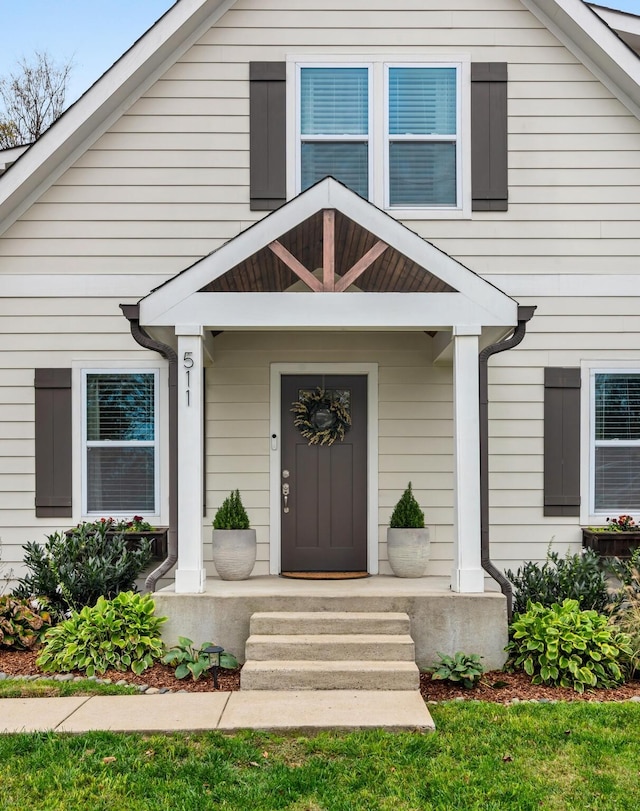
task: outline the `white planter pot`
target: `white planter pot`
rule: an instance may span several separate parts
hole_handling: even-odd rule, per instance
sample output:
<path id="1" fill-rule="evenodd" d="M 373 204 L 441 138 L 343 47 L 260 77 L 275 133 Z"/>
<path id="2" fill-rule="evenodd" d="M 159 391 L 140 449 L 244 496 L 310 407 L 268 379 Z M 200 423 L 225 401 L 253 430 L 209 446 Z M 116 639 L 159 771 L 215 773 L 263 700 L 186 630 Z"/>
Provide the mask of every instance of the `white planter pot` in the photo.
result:
<path id="1" fill-rule="evenodd" d="M 394 574 L 399 577 L 416 578 L 424 576 L 429 559 L 430 545 L 428 528 L 419 529 L 413 528 L 388 528 L 387 535 L 388 560 Z"/>
<path id="2" fill-rule="evenodd" d="M 222 530 L 214 529 L 212 549 L 213 558 L 219 577 L 224 580 L 243 580 L 249 577 L 253 569 L 256 558 L 256 536 L 255 529 L 233 530 Z"/>

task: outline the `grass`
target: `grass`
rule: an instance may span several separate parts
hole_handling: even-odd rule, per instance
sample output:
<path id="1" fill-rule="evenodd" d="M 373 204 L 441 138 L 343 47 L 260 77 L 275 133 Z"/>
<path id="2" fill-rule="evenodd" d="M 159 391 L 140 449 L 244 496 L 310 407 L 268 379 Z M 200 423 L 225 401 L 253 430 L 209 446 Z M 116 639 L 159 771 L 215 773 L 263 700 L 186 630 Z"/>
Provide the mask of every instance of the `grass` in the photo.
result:
<path id="1" fill-rule="evenodd" d="M 103 695 L 133 695 L 139 692 L 135 686 L 124 687 L 113 684 L 98 684 L 94 681 L 84 680 L 77 682 L 60 682 L 53 679 L 43 679 L 36 681 L 8 678 L 0 682 L 0 698 L 24 698 L 82 696 Z"/>
<path id="2" fill-rule="evenodd" d="M 46 734 L 0 736 L 0 809 L 43 811 L 149 811 L 202 811 L 208 809 L 314 811 L 525 811 L 637 811 L 639 772 L 637 730 L 640 723 L 640 705 L 630 703 L 610 704 L 569 703 L 505 706 L 485 703 L 453 702 L 432 707 L 438 731 L 433 734 L 393 734 L 376 731 L 298 737 L 249 732 L 226 736 L 219 733 L 158 735 L 95 733 L 73 736 Z"/>

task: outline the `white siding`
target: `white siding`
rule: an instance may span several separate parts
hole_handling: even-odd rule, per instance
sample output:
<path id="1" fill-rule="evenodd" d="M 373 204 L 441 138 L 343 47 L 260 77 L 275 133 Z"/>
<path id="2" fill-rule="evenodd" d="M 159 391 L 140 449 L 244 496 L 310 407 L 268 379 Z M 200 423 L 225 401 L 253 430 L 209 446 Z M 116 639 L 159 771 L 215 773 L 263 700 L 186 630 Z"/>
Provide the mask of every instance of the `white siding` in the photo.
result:
<path id="1" fill-rule="evenodd" d="M 548 519 L 542 515 L 543 366 L 576 365 L 588 358 L 637 361 L 640 356 L 640 317 L 637 297 L 608 295 L 604 281 L 596 291 L 578 296 L 587 275 L 638 275 L 640 248 L 640 122 L 516 0 L 327 0 L 242 0 L 141 98 L 0 238 L 0 537 L 5 561 L 20 560 L 22 544 L 61 526 L 33 516 L 33 369 L 42 366 L 67 366 L 81 358 L 122 360 L 149 356 L 133 343 L 117 304 L 134 300 L 244 230 L 262 214 L 249 211 L 249 60 L 284 60 L 288 54 L 406 53 L 421 54 L 467 53 L 473 61 L 509 62 L 509 211 L 475 213 L 471 220 L 411 220 L 411 228 L 524 303 L 539 306 L 522 347 L 491 359 L 490 415 L 492 555 L 499 565 L 516 565 L 525 557 L 543 558 L 549 542 L 577 547 L 579 535 L 576 519 Z M 207 392 L 207 483 L 209 516 L 231 488 L 240 487 L 259 535 L 259 571 L 266 572 L 268 553 L 268 460 L 269 362 L 348 359 L 380 363 L 380 539 L 382 560 L 386 557 L 383 528 L 398 494 L 411 478 L 433 532 L 434 573 L 448 574 L 452 534 L 451 371 L 431 365 L 427 335 L 322 335 L 323 352 L 312 336 L 277 335 L 222 335 L 216 338 L 216 365 L 209 370 Z M 577 279 L 571 294 L 551 296 L 555 279 L 566 276 Z M 517 276 L 540 279 L 535 295 L 520 296 Z"/>

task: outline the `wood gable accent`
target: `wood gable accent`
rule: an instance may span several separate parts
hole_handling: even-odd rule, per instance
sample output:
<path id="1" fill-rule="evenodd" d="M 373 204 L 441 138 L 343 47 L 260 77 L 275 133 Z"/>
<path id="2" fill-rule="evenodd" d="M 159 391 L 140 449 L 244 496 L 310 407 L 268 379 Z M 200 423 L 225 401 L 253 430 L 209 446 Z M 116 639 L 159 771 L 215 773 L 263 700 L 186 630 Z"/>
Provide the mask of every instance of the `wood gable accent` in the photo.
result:
<path id="1" fill-rule="evenodd" d="M 301 282 L 312 292 L 344 292 L 355 284 L 360 292 L 457 292 L 455 289 L 335 209 L 323 209 L 202 288 L 198 292 L 283 292 Z"/>

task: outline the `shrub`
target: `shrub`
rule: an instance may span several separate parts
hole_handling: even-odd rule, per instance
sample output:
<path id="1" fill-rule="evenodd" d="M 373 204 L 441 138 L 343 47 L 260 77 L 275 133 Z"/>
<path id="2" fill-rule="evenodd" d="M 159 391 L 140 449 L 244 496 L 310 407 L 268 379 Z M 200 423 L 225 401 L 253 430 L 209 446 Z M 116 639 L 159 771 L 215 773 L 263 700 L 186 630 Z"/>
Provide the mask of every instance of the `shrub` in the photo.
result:
<path id="1" fill-rule="evenodd" d="M 411 482 L 409 482 L 408 486 L 394 508 L 390 520 L 390 528 L 424 528 L 425 524 L 424 514 L 413 494 Z"/>
<path id="2" fill-rule="evenodd" d="M 20 599 L 9 595 L 0 597 L 0 648 L 19 650 L 28 650 L 35 646 L 40 640 L 45 631 L 51 626 L 51 616 L 45 605 L 46 600 L 41 603 L 34 599 Z"/>
<path id="3" fill-rule="evenodd" d="M 75 613 L 68 619 L 47 631 L 44 638 L 45 646 L 37 660 L 37 665 L 45 672 L 85 671 L 87 676 L 104 673 L 109 668 L 121 671 L 130 669 L 139 675 L 163 655 L 164 649 L 158 630 L 166 618 L 154 616 L 155 605 L 150 595 L 141 595 L 130 592 L 121 592 L 111 600 L 99 597 L 94 607 L 85 606 L 79 613 Z"/>
<path id="4" fill-rule="evenodd" d="M 510 570 L 506 570 L 506 575 L 515 587 L 514 604 L 514 613 L 519 614 L 525 612 L 529 602 L 536 602 L 548 607 L 567 599 L 577 600 L 581 608 L 603 611 L 609 602 L 609 597 L 605 572 L 603 571 L 598 554 L 592 550 L 584 550 L 582 554 L 567 555 L 562 559 L 557 552 L 548 552 L 546 562 L 541 565 L 535 562 L 528 561 L 514 573 Z"/>
<path id="5" fill-rule="evenodd" d="M 60 616 L 67 616 L 71 610 L 78 610 L 84 606 L 92 606 L 100 596 L 110 599 L 120 592 L 135 590 L 135 580 L 151 559 L 151 542 L 146 539 L 134 542 L 130 547 L 123 533 L 108 537 L 109 521 L 81 524 L 68 532 L 49 535 L 44 546 L 34 542 L 26 543 L 24 561 L 29 573 L 18 581 L 18 585 L 14 592 L 16 596 L 27 598 L 33 595 L 46 597 L 50 602 L 53 611 Z"/>
<path id="6" fill-rule="evenodd" d="M 631 654 L 628 636 L 609 625 L 606 617 L 593 610 L 581 610 L 577 600 L 566 599 L 561 605 L 557 604 L 547 607 L 539 603 L 530 603 L 526 612 L 519 615 L 511 625 L 512 639 L 506 649 L 510 653 L 509 666 L 523 669 L 532 679 L 532 683 L 571 687 L 581 694 L 586 687 L 613 687 L 625 681 L 623 671 Z"/>
<path id="7" fill-rule="evenodd" d="M 445 680 L 454 683 L 460 683 L 467 689 L 471 689 L 477 685 L 484 671 L 484 669 L 480 661 L 482 657 L 477 654 L 466 654 L 462 652 L 456 652 L 453 657 L 438 653 L 440 660 L 436 668 L 432 673 L 432 680 Z"/>
<path id="8" fill-rule="evenodd" d="M 204 642 L 200 649 L 194 648 L 192 639 L 184 637 L 178 637 L 178 645 L 172 647 L 162 659 L 163 663 L 172 665 L 175 669 L 175 675 L 179 680 L 191 674 L 193 681 L 197 681 L 201 675 L 209 669 L 212 663 L 210 654 L 205 653 L 203 649 L 213 646 L 211 642 Z M 239 664 L 234 656 L 224 651 L 220 653 L 219 666 L 225 668 L 236 668 Z"/>
<path id="9" fill-rule="evenodd" d="M 213 525 L 214 529 L 230 530 L 235 529 L 248 529 L 250 525 L 248 516 L 242 502 L 239 490 L 237 490 L 231 492 L 218 509 L 214 518 Z"/>

